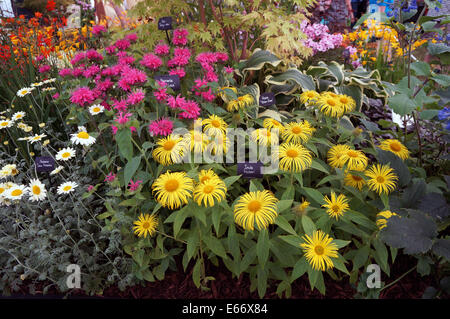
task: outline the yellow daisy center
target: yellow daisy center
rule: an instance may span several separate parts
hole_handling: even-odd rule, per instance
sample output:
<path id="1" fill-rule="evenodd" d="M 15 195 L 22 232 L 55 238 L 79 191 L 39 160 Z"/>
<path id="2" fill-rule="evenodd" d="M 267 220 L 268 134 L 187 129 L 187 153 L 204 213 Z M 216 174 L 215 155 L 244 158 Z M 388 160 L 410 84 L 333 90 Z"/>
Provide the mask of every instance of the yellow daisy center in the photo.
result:
<path id="1" fill-rule="evenodd" d="M 0 187 L 0 194 L 2 194 L 5 190 L 5 188 Z"/>
<path id="2" fill-rule="evenodd" d="M 343 104 L 347 104 L 349 101 L 347 97 L 342 97 L 338 100 Z"/>
<path id="3" fill-rule="evenodd" d="M 2 122 L 0 125 L 2 126 L 6 126 L 10 123 L 6 122 Z"/>
<path id="4" fill-rule="evenodd" d="M 384 183 L 385 181 L 384 177 L 380 176 L 379 175 L 376 179 L 377 182 L 380 183 Z"/>
<path id="5" fill-rule="evenodd" d="M 83 139 L 87 139 L 89 138 L 89 134 L 86 132 L 82 131 L 78 133 L 77 136 L 79 138 Z"/>
<path id="6" fill-rule="evenodd" d="M 318 245 L 317 244 L 314 248 L 315 253 L 318 255 L 323 255 L 324 253 L 324 248 L 322 246 Z"/>
<path id="7" fill-rule="evenodd" d="M 72 186 L 68 185 L 64 187 L 63 190 L 67 192 L 68 191 L 72 189 Z"/>
<path id="8" fill-rule="evenodd" d="M 99 112 L 100 110 L 100 108 L 98 107 L 94 107 L 93 110 L 93 112 Z"/>
<path id="9" fill-rule="evenodd" d="M 333 211 L 337 213 L 339 211 L 340 207 L 337 205 L 333 205 L 331 208 Z"/>
<path id="10" fill-rule="evenodd" d="M 171 149 L 175 146 L 175 142 L 170 140 L 168 141 L 166 141 L 163 146 L 163 148 L 167 151 L 173 150 Z"/>
<path id="11" fill-rule="evenodd" d="M 41 190 L 39 186 L 35 185 L 32 187 L 32 190 L 33 194 L 38 195 L 41 193 Z"/>
<path id="12" fill-rule="evenodd" d="M 312 92 L 308 92 L 310 93 L 307 93 L 308 98 L 312 98 L 316 95 Z"/>
<path id="13" fill-rule="evenodd" d="M 253 213 L 255 213 L 260 210 L 261 206 L 261 205 L 260 201 L 256 200 L 251 200 L 253 201 L 249 202 L 248 206 L 248 210 L 252 212 Z"/>
<path id="14" fill-rule="evenodd" d="M 22 190 L 18 189 L 14 190 L 11 192 L 12 197 L 13 196 L 20 196 L 22 194 Z"/>
<path id="15" fill-rule="evenodd" d="M 61 155 L 63 158 L 67 158 L 70 157 L 71 153 L 67 152 L 65 152 Z"/>
<path id="16" fill-rule="evenodd" d="M 300 134 L 302 132 L 302 128 L 298 126 L 294 126 L 292 129 L 292 132 L 295 134 Z"/>
<path id="17" fill-rule="evenodd" d="M 356 158 L 358 157 L 358 153 L 352 150 L 351 150 L 347 152 L 347 154 L 349 157 Z"/>
<path id="18" fill-rule="evenodd" d="M 214 191 L 214 186 L 210 185 L 207 185 L 203 188 L 203 192 L 207 194 L 209 194 Z"/>
<path id="19" fill-rule="evenodd" d="M 336 102 L 334 100 L 330 99 L 328 99 L 327 102 L 328 105 L 332 106 L 336 106 Z"/>
<path id="20" fill-rule="evenodd" d="M 150 227 L 150 223 L 148 221 L 144 221 L 146 222 L 142 223 L 141 227 L 145 229 L 148 229 Z"/>
<path id="21" fill-rule="evenodd" d="M 200 182 L 203 183 L 211 179 L 210 178 L 209 176 L 202 176 L 204 177 L 200 178 Z"/>
<path id="22" fill-rule="evenodd" d="M 298 156 L 298 151 L 294 149 L 290 149 L 286 151 L 286 155 L 291 158 L 294 158 Z"/>
<path id="23" fill-rule="evenodd" d="M 396 142 L 392 142 L 390 145 L 390 149 L 395 152 L 397 152 L 401 151 L 401 146 L 400 144 Z"/>
<path id="24" fill-rule="evenodd" d="M 355 175 L 351 175 L 352 179 L 356 181 L 361 181 L 362 179 L 362 177 Z"/>
<path id="25" fill-rule="evenodd" d="M 219 120 L 212 120 L 211 122 L 212 126 L 215 126 L 213 127 L 219 128 L 221 125 Z"/>
<path id="26" fill-rule="evenodd" d="M 168 181 L 165 184 L 165 190 L 168 192 L 173 192 L 177 190 L 179 186 L 179 182 L 177 180 L 173 179 Z"/>

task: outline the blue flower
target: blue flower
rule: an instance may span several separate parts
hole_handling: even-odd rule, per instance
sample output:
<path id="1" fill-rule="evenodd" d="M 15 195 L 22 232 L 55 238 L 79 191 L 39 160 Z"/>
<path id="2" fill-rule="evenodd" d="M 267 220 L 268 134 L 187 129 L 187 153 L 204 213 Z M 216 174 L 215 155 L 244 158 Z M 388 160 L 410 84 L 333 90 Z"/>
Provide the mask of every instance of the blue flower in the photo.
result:
<path id="1" fill-rule="evenodd" d="M 450 119 L 448 122 L 447 120 L 446 126 L 446 130 L 450 130 Z"/>
<path id="2" fill-rule="evenodd" d="M 439 111 L 438 116 L 439 120 L 443 121 L 449 119 L 450 117 L 450 107 L 447 107 L 443 108 L 443 109 Z"/>

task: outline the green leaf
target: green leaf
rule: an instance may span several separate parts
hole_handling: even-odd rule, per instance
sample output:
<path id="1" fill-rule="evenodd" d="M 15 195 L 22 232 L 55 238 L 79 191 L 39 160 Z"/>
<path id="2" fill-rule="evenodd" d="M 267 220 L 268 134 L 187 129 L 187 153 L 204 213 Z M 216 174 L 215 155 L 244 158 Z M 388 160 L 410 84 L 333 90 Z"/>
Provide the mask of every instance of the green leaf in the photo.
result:
<path id="1" fill-rule="evenodd" d="M 276 224 L 281 228 L 290 234 L 296 236 L 297 234 L 290 224 L 289 223 L 283 216 L 279 215 L 278 215 L 275 221 L 275 225 Z"/>
<path id="2" fill-rule="evenodd" d="M 400 185 L 407 185 L 411 179 L 411 175 L 408 168 L 401 158 L 400 158 L 391 152 L 382 150 L 377 148 L 378 159 L 381 164 L 389 164 L 390 167 L 394 169 L 397 176 L 398 176 Z"/>
<path id="3" fill-rule="evenodd" d="M 189 211 L 186 209 L 182 209 L 177 212 L 171 214 L 176 214 L 173 225 L 174 233 L 174 237 L 178 237 L 177 236 L 185 220 L 189 215 Z"/>
<path id="4" fill-rule="evenodd" d="M 416 76 L 427 76 L 427 77 L 431 76 L 431 69 L 429 64 L 425 62 L 421 61 L 417 61 L 417 62 L 412 63 L 410 67 L 416 74 Z"/>
<path id="5" fill-rule="evenodd" d="M 133 153 L 133 147 L 131 139 L 132 138 L 131 133 L 131 131 L 127 128 L 123 129 L 121 129 L 116 135 L 116 139 L 121 156 L 130 161 L 132 157 Z"/>
<path id="6" fill-rule="evenodd" d="M 257 282 L 258 294 L 260 298 L 263 298 L 265 295 L 267 288 L 267 270 L 261 267 L 258 267 L 257 276 Z"/>
<path id="7" fill-rule="evenodd" d="M 379 239 L 375 238 L 372 242 L 376 252 L 375 257 L 380 264 L 381 268 L 387 273 L 389 273 L 388 256 L 388 251 L 386 247 Z"/>
<path id="8" fill-rule="evenodd" d="M 322 163 L 324 162 L 318 159 L 314 158 L 313 158 L 312 162 L 311 167 L 315 169 L 325 173 L 326 174 L 330 174 L 330 173 L 325 163 Z"/>
<path id="9" fill-rule="evenodd" d="M 309 267 L 309 265 L 304 256 L 302 258 L 298 260 L 296 264 L 294 266 L 291 276 L 291 283 L 302 276 L 306 273 Z"/>
<path id="10" fill-rule="evenodd" d="M 393 95 L 395 96 L 389 98 L 388 103 L 389 107 L 396 113 L 402 116 L 411 114 L 416 108 L 417 110 L 418 105 L 404 93 L 400 93 L 400 94 Z"/>
<path id="11" fill-rule="evenodd" d="M 284 211 L 291 208 L 293 201 L 294 200 L 290 199 L 288 200 L 280 200 L 277 204 L 277 210 L 279 214 Z"/>
<path id="12" fill-rule="evenodd" d="M 306 215 L 303 215 L 301 218 L 302 227 L 303 227 L 305 234 L 312 235 L 315 230 L 316 232 L 316 227 L 314 223 L 311 218 Z"/>
<path id="13" fill-rule="evenodd" d="M 202 259 L 198 259 L 193 269 L 192 278 L 193 276 L 193 281 L 196 287 L 199 288 L 201 284 L 200 282 L 201 280 L 201 273 Z"/>
<path id="14" fill-rule="evenodd" d="M 353 259 L 353 270 L 359 269 L 360 267 L 365 265 L 366 261 L 367 261 L 369 256 L 370 248 L 368 245 L 364 245 L 356 251 L 355 257 Z"/>
<path id="15" fill-rule="evenodd" d="M 344 263 L 346 261 L 341 257 L 343 256 L 339 256 L 339 258 L 333 258 L 332 260 L 335 268 L 347 274 L 347 275 L 351 275 L 350 274 L 347 269 Z"/>
<path id="16" fill-rule="evenodd" d="M 297 235 L 279 235 L 278 238 L 279 238 L 291 245 L 297 248 L 299 248 L 301 243 L 302 243 L 302 239 Z"/>
<path id="17" fill-rule="evenodd" d="M 228 188 L 235 182 L 241 178 L 241 175 L 237 176 L 232 176 L 228 177 L 223 180 L 227 188 Z"/>
<path id="18" fill-rule="evenodd" d="M 269 240 L 268 231 L 265 229 L 261 230 L 260 230 L 258 237 L 258 240 L 256 246 L 256 251 L 258 259 L 259 265 L 263 268 L 265 268 L 269 255 Z"/>
<path id="19" fill-rule="evenodd" d="M 193 231 L 192 231 L 188 237 L 187 240 L 187 255 L 189 260 L 191 259 L 198 250 L 199 239 L 199 235 L 197 232 Z"/>
<path id="20" fill-rule="evenodd" d="M 346 246 L 350 243 L 351 243 L 351 241 L 336 239 L 334 239 L 333 242 L 334 243 L 337 245 L 338 249 L 342 248 Z"/>
<path id="21" fill-rule="evenodd" d="M 269 64 L 273 66 L 274 67 L 279 66 L 277 65 L 281 63 L 281 60 L 276 56 L 269 51 L 265 50 L 262 50 L 258 48 L 254 51 L 252 55 L 249 59 L 245 61 L 242 67 L 242 71 L 259 70 L 263 68 L 265 64 Z"/>
<path id="22" fill-rule="evenodd" d="M 218 238 L 211 236 L 205 236 L 203 239 L 203 240 L 208 248 L 215 254 L 223 258 L 227 258 L 227 256 L 224 248 L 221 242 Z"/>
<path id="23" fill-rule="evenodd" d="M 280 85 L 292 84 L 296 84 L 303 89 L 308 90 L 315 90 L 315 85 L 311 76 L 303 73 L 295 68 L 291 68 L 283 73 L 275 76 L 269 75 L 265 78 L 265 83 L 269 84 Z"/>
<path id="24" fill-rule="evenodd" d="M 130 182 L 130 181 L 137 170 L 140 164 L 141 160 L 141 155 L 135 157 L 125 165 L 124 174 L 124 185 L 128 185 Z"/>
<path id="25" fill-rule="evenodd" d="M 322 194 L 322 193 L 315 189 L 311 188 L 303 187 L 302 190 L 304 190 L 308 196 L 312 199 L 318 204 L 323 205 L 321 204 L 325 204 L 324 198 Z"/>

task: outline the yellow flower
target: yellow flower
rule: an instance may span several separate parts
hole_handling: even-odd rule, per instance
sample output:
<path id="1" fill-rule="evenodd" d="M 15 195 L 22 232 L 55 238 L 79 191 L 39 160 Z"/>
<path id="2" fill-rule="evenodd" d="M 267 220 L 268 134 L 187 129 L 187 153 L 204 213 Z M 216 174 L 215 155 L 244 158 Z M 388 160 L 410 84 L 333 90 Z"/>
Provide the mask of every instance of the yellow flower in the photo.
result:
<path id="1" fill-rule="evenodd" d="M 346 173 L 344 179 L 344 184 L 355 188 L 361 190 L 365 183 L 365 181 L 361 176 L 352 174 L 353 173 Z"/>
<path id="2" fill-rule="evenodd" d="M 339 102 L 345 113 L 346 112 L 350 112 L 354 110 L 356 106 L 356 103 L 353 98 L 347 95 L 343 94 L 341 95 L 339 95 L 337 99 L 338 99 Z"/>
<path id="3" fill-rule="evenodd" d="M 320 111 L 327 116 L 334 117 L 340 117 L 343 115 L 344 111 L 343 106 L 342 108 L 341 104 L 337 98 L 332 97 L 331 92 L 327 92 L 330 94 L 325 94 L 321 96 L 318 102 L 319 108 Z M 337 96 L 336 94 L 332 93 L 333 94 Z"/>
<path id="4" fill-rule="evenodd" d="M 187 176 L 185 172 L 173 172 L 173 174 L 169 171 L 164 174 L 160 175 L 152 185 L 153 192 L 156 192 L 156 199 L 163 207 L 167 207 L 171 209 L 176 209 L 187 203 L 189 198 L 192 197 L 191 193 L 194 187 L 193 184 L 193 180 Z"/>
<path id="5" fill-rule="evenodd" d="M 253 96 L 249 94 L 244 94 L 246 95 L 241 96 L 234 100 L 230 101 L 227 105 L 227 110 L 230 112 L 236 110 L 234 111 L 238 111 L 241 108 L 243 108 L 250 105 L 254 102 L 254 100 Z"/>
<path id="6" fill-rule="evenodd" d="M 251 134 L 251 138 L 260 145 L 267 146 L 272 144 L 272 133 L 270 129 L 263 128 L 265 129 L 260 129 L 254 130 Z"/>
<path id="7" fill-rule="evenodd" d="M 201 183 L 205 183 L 211 180 L 215 179 L 220 180 L 219 176 L 211 169 L 207 170 L 201 170 L 198 176 L 200 184 Z"/>
<path id="8" fill-rule="evenodd" d="M 312 127 L 308 121 L 305 120 L 301 122 L 292 122 L 285 125 L 284 130 L 282 135 L 283 139 L 287 142 L 302 143 L 306 143 L 311 137 L 316 128 Z"/>
<path id="9" fill-rule="evenodd" d="M 300 96 L 300 100 L 302 104 L 312 104 L 316 102 L 320 98 L 320 94 L 318 92 L 311 90 L 310 90 L 303 92 Z"/>
<path id="10" fill-rule="evenodd" d="M 204 119 L 202 124 L 205 125 L 204 130 L 204 131 L 207 135 L 211 136 L 219 134 L 226 134 L 227 129 L 228 125 L 224 120 L 216 115 L 210 115 L 208 119 Z"/>
<path id="11" fill-rule="evenodd" d="M 277 206 L 276 204 L 278 200 L 272 193 L 267 190 L 250 192 L 243 195 L 239 198 L 234 208 L 234 216 L 235 222 L 246 230 L 254 230 L 255 223 L 259 230 L 266 229 L 269 225 L 274 223 L 277 216 Z"/>
<path id="12" fill-rule="evenodd" d="M 284 127 L 283 124 L 282 124 L 276 120 L 271 118 L 265 118 L 263 122 L 263 127 L 269 130 L 273 129 L 275 128 L 279 130 L 279 133 L 281 133 L 284 131 Z"/>
<path id="13" fill-rule="evenodd" d="M 142 214 L 138 217 L 138 221 L 134 221 L 134 232 L 138 237 L 142 237 L 146 238 L 148 234 L 151 238 L 156 231 L 156 229 L 158 225 L 158 221 L 155 215 L 145 214 L 146 215 Z"/>
<path id="14" fill-rule="evenodd" d="M 375 191 L 379 194 L 383 193 L 388 194 L 394 190 L 396 186 L 396 181 L 398 178 L 393 169 L 386 165 L 375 164 L 365 172 L 365 175 L 370 178 L 367 182 L 369 189 Z"/>
<path id="15" fill-rule="evenodd" d="M 210 179 L 207 181 L 198 184 L 194 190 L 193 195 L 195 200 L 200 207 L 202 204 L 206 207 L 211 207 L 215 205 L 215 201 L 220 202 L 225 198 L 227 189 L 224 182 L 218 178 L 216 179 Z"/>
<path id="16" fill-rule="evenodd" d="M 339 144 L 331 147 L 327 154 L 327 158 L 329 165 L 335 168 L 342 168 L 345 162 L 343 160 L 343 155 L 351 148 L 347 145 L 343 144 Z"/>
<path id="17" fill-rule="evenodd" d="M 195 152 L 193 153 L 200 153 L 205 150 L 206 147 L 209 141 L 208 137 L 200 131 L 192 130 L 184 137 L 184 143 L 186 143 L 186 145 L 190 145 L 190 150 Z"/>
<path id="18" fill-rule="evenodd" d="M 404 160 L 408 158 L 409 156 L 409 150 L 399 141 L 395 139 L 389 139 L 382 141 L 379 147 L 379 148 L 383 150 L 392 152 L 393 153 L 399 157 Z"/>
<path id="19" fill-rule="evenodd" d="M 347 168 L 351 170 L 361 171 L 365 169 L 368 163 L 368 159 L 363 152 L 358 150 L 348 149 L 342 156 L 342 160 L 346 165 L 347 163 Z"/>
<path id="20" fill-rule="evenodd" d="M 337 258 L 338 254 L 337 253 L 338 249 L 337 245 L 333 242 L 333 238 L 329 237 L 330 236 L 320 230 L 314 232 L 311 238 L 307 233 L 303 238 L 306 242 L 300 245 L 303 249 L 305 253 L 305 257 L 314 270 L 325 271 L 328 269 L 332 269 L 334 266 L 333 262 L 330 258 Z"/>
<path id="21" fill-rule="evenodd" d="M 294 209 L 293 209 L 296 214 L 301 216 L 306 214 L 308 208 L 310 204 L 311 203 L 307 201 L 303 198 L 302 197 L 302 202 L 298 205 L 295 206 Z"/>
<path id="22" fill-rule="evenodd" d="M 159 139 L 157 142 L 158 147 L 153 150 L 152 155 L 157 162 L 166 166 L 181 162 L 186 146 L 186 143 L 183 137 L 171 135 L 164 138 Z"/>
<path id="23" fill-rule="evenodd" d="M 345 195 L 341 194 L 337 196 L 336 195 L 332 190 L 331 195 L 331 197 L 324 196 L 324 199 L 327 204 L 321 206 L 327 208 L 327 212 L 330 217 L 332 218 L 334 217 L 337 221 L 339 217 L 343 216 L 344 212 L 348 210 L 349 209 L 348 200 Z"/>
<path id="24" fill-rule="evenodd" d="M 376 224 L 380 230 L 386 227 L 388 219 L 392 217 L 393 216 L 399 216 L 395 213 L 390 211 L 391 210 L 385 210 L 387 211 L 383 211 L 377 214 L 376 219 Z"/>
<path id="25" fill-rule="evenodd" d="M 279 156 L 280 160 L 279 165 L 280 169 L 285 170 L 283 171 L 299 172 L 303 171 L 311 166 L 312 160 L 311 152 L 303 146 L 299 144 L 291 143 L 282 143 L 279 148 Z"/>

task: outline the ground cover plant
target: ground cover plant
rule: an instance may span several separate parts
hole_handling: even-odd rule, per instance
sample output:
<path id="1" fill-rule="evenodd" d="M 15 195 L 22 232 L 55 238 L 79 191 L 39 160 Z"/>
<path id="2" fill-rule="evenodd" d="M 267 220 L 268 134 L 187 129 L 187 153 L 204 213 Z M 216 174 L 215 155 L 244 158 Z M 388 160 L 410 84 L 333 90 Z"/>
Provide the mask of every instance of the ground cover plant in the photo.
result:
<path id="1" fill-rule="evenodd" d="M 450 116 L 448 103 L 449 77 L 443 71 L 448 63 L 449 46 L 443 43 L 422 43 L 415 35 L 419 30 L 436 32 L 426 18 L 412 24 L 393 18 L 375 28 L 410 30 L 396 58 L 404 64 L 402 76 L 390 77 L 370 58 L 355 63 L 356 50 L 344 64 L 332 60 L 301 64 L 310 55 L 348 45 L 343 39 L 367 38 L 364 32 L 332 35 L 320 25 L 309 25 L 306 20 L 309 1 L 294 1 L 278 6 L 273 1 L 260 1 L 243 10 L 237 2 L 200 1 L 194 10 L 187 1 L 184 14 L 172 17 L 173 29 L 164 33 L 156 20 L 116 32 L 102 23 L 82 26 L 79 37 L 71 45 L 60 37 L 47 39 L 56 46 L 34 42 L 41 34 L 30 36 L 32 41 L 13 42 L 21 27 L 5 34 L 5 52 L 11 55 L 2 60 L 0 135 L 0 214 L 1 288 L 4 294 L 19 290 L 26 279 L 32 292 L 43 281 L 46 289 L 68 292 L 66 267 L 72 264 L 81 266 L 83 291 L 94 296 L 116 283 L 121 290 L 133 285 L 163 280 L 181 264 L 198 289 L 209 290 L 215 278 L 208 271 L 210 264 L 223 267 L 234 278 L 249 277 L 249 289 L 261 298 L 274 286 L 278 297 L 290 297 L 298 278 L 307 278 L 310 287 L 327 296 L 325 280 L 344 281 L 353 284 L 358 297 L 376 297 L 404 275 L 371 289 L 366 288 L 367 266 L 375 264 L 388 278 L 397 259 L 414 260 L 405 274 L 434 275 L 447 282 L 450 239 L 448 235 L 449 216 L 448 135 Z M 286 49 L 276 46 L 265 19 L 270 11 L 299 23 L 283 31 L 296 42 Z M 372 100 L 380 100 L 386 113 L 388 108 L 403 117 L 403 127 L 390 121 L 372 119 L 363 106 L 370 106 Z M 135 8 L 138 13 L 144 9 L 160 18 L 172 14 L 179 1 L 150 4 L 144 1 Z M 410 59 L 417 42 L 427 47 L 433 64 Z M 218 34 L 238 34 L 242 27 L 247 35 L 228 46 Z M 430 295 L 439 296 L 446 285 L 429 289 Z M 27 24 L 21 19 L 4 22 L 16 25 Z M 56 22 L 51 32 L 64 34 Z M 255 38 L 253 47 L 247 42 L 252 34 Z M 195 28 L 203 23 L 201 37 Z"/>

